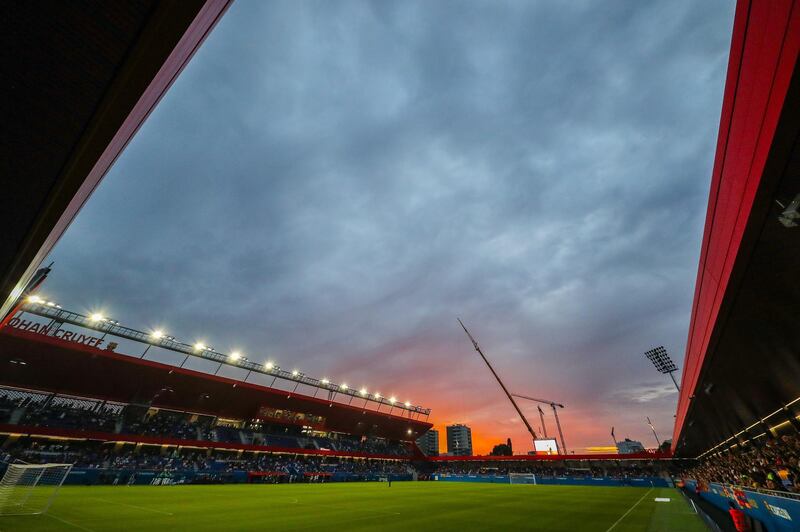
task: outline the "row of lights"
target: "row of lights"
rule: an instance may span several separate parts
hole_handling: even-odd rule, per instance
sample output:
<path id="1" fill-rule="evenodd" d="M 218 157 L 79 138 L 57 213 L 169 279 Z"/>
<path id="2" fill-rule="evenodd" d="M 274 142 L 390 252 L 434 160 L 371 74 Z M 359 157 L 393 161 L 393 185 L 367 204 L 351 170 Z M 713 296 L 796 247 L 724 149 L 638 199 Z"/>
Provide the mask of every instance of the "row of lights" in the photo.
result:
<path id="1" fill-rule="evenodd" d="M 229 362 L 237 362 L 241 360 L 248 360 L 238 351 L 233 351 L 228 357 Z M 158 329 L 151 332 L 151 337 L 157 340 L 164 338 L 165 336 L 162 330 Z M 214 350 L 200 342 L 194 344 L 195 350 L 199 351 Z M 276 369 L 280 369 L 271 361 L 267 361 L 264 365 L 265 370 L 270 371 Z M 360 388 L 359 393 L 363 398 L 369 394 L 367 388 Z M 343 383 L 337 387 L 343 391 L 347 391 L 349 388 L 347 384 Z M 323 378 L 319 382 L 325 386 L 329 386 L 330 382 L 327 378 Z M 300 370 L 294 369 L 291 373 L 292 376 L 297 377 L 301 375 Z M 387 399 L 390 404 L 394 405 L 398 400 L 393 396 Z M 377 400 L 383 399 L 380 393 L 375 393 L 373 397 Z M 403 405 L 407 408 L 411 408 L 411 401 L 406 401 Z M 166 337 L 169 339 L 174 340 L 174 337 Z"/>
<path id="2" fill-rule="evenodd" d="M 27 301 L 31 303 L 40 304 L 50 307 L 61 309 L 62 307 L 54 302 L 45 300 L 38 296 L 32 295 L 27 298 Z"/>
<path id="3" fill-rule="evenodd" d="M 175 337 L 166 336 L 162 330 L 158 329 L 151 332 L 151 337 L 157 340 L 165 338 L 173 341 Z M 228 357 L 229 362 L 237 362 L 241 360 L 248 360 L 238 351 L 233 351 Z M 194 343 L 195 350 L 199 351 L 214 350 L 201 342 Z M 267 361 L 264 365 L 265 370 L 270 371 L 276 369 L 280 369 L 271 361 Z M 369 394 L 367 388 L 362 388 L 358 391 L 363 398 Z M 319 382 L 326 386 L 330 385 L 330 381 L 325 377 Z M 344 383 L 338 386 L 340 390 L 346 391 L 350 388 Z M 395 404 L 398 400 L 393 396 L 387 399 L 390 404 Z M 291 372 L 292 376 L 297 377 L 301 375 L 300 371 L 296 369 Z M 373 397 L 379 401 L 382 397 L 380 393 L 375 393 Z M 409 400 L 404 403 L 406 408 L 410 408 L 411 404 Z M 101 315 L 97 315 L 99 320 L 103 319 Z"/>
<path id="4" fill-rule="evenodd" d="M 797 397 L 783 407 L 776 410 L 770 414 L 752 424 L 748 427 L 742 430 L 725 440 L 719 443 L 698 456 L 697 458 L 701 458 L 712 453 L 718 448 L 723 446 L 730 441 L 736 439 L 736 438 L 760 424 L 765 424 L 766 420 L 777 414 L 800 401 L 800 397 Z M 771 432 L 775 429 L 780 428 L 791 421 L 786 421 L 778 425 L 767 428 Z M 753 439 L 760 437 L 766 434 L 766 432 L 754 437 L 750 439 Z M 735 447 L 738 444 L 734 444 L 729 447 Z"/>
<path id="5" fill-rule="evenodd" d="M 46 301 L 35 294 L 27 298 L 28 303 L 43 304 L 50 307 L 63 308 L 51 301 Z M 94 323 L 101 322 L 105 322 L 118 325 L 120 323 L 105 317 L 100 313 L 90 313 L 89 320 Z M 176 337 L 168 336 L 160 328 L 152 331 L 150 336 L 155 340 L 160 340 L 165 339 L 174 341 Z M 248 360 L 238 351 L 233 351 L 228 357 L 229 362 L 237 362 L 241 360 Z M 201 342 L 197 342 L 193 346 L 195 350 L 200 352 L 207 351 L 215 351 Z M 267 361 L 264 365 L 265 370 L 270 371 L 280 368 L 271 361 Z M 359 393 L 363 398 L 369 394 L 367 388 L 360 388 Z M 322 378 L 319 383 L 327 387 L 332 383 L 326 378 Z M 348 384 L 344 383 L 338 386 L 339 390 L 344 391 L 349 389 Z M 386 400 L 392 405 L 397 403 L 396 397 L 392 396 Z M 297 377 L 302 374 L 296 369 L 291 372 L 292 376 Z M 377 400 L 381 400 L 383 398 L 380 393 L 375 393 L 373 397 Z M 411 408 L 411 401 L 406 401 L 403 405 L 407 408 Z"/>

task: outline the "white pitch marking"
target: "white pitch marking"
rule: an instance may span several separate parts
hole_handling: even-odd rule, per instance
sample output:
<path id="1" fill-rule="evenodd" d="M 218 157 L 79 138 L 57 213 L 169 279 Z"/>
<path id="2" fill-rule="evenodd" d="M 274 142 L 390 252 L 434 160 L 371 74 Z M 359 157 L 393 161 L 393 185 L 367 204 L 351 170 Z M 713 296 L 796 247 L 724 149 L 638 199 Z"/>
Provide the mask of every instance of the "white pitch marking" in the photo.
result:
<path id="1" fill-rule="evenodd" d="M 651 492 L 653 488 L 651 488 L 630 508 L 613 524 L 605 532 L 609 532 L 616 527 L 616 525 L 620 523 L 640 502 Z"/>
<path id="2" fill-rule="evenodd" d="M 168 512 L 140 506 L 110 500 L 94 497 L 91 498 L 95 500 L 112 504 L 115 504 L 132 508 L 151 512 L 160 514 L 173 516 L 175 513 Z"/>
<path id="3" fill-rule="evenodd" d="M 60 522 L 79 529 L 83 530 L 87 532 L 95 532 L 94 530 L 90 529 L 69 521 L 58 517 L 50 513 L 46 513 L 42 515 L 44 515 Z"/>

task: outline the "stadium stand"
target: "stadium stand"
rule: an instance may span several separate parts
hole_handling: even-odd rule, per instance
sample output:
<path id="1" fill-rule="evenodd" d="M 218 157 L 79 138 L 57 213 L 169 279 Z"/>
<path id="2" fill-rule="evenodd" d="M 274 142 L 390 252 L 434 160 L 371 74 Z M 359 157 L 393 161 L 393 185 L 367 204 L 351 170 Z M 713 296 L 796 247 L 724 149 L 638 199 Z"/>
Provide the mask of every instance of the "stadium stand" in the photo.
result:
<path id="1" fill-rule="evenodd" d="M 656 460 L 562 459 L 544 463 L 533 457 L 521 457 L 516 461 L 497 461 L 488 456 L 469 463 L 415 461 L 402 457 L 396 459 L 306 455 L 302 451 L 278 453 L 229 449 L 199 449 L 193 446 L 144 445 L 133 442 L 106 442 L 98 440 L 68 441 L 35 435 L 16 437 L 6 436 L 0 443 L 0 461 L 10 462 L 18 458 L 29 463 L 65 462 L 75 464 L 75 470 L 70 478 L 69 483 L 110 483 L 115 477 L 137 475 L 141 481 L 155 478 L 154 474 L 168 472 L 173 476 L 184 478 L 184 482 L 206 482 L 211 477 L 195 475 L 199 473 L 215 474 L 214 482 L 235 482 L 258 481 L 282 482 L 377 480 L 390 475 L 397 479 L 444 480 L 448 479 L 493 482 L 508 482 L 508 473 L 533 473 L 541 483 L 593 484 L 599 481 L 623 485 L 665 485 L 674 468 L 669 460 L 661 459 Z"/>
<path id="2" fill-rule="evenodd" d="M 511 473 L 528 473 L 544 478 L 605 478 L 620 479 L 629 478 L 660 477 L 672 469 L 670 464 L 666 461 L 661 463 L 649 462 L 642 464 L 626 464 L 620 461 L 603 461 L 599 460 L 595 462 L 584 463 L 571 466 L 564 461 L 559 463 L 543 465 L 529 462 L 522 462 L 514 464 L 485 462 L 481 465 L 468 467 L 458 464 L 439 463 L 435 470 L 439 474 L 470 475 L 483 475 L 487 474 L 504 475 Z"/>
<path id="3" fill-rule="evenodd" d="M 14 430 L 35 434 L 37 428 L 54 428 L 65 429 L 79 433 L 88 431 L 102 433 L 118 441 L 127 435 L 158 439 L 163 438 L 185 442 L 203 442 L 232 443 L 253 446 L 269 446 L 284 449 L 317 450 L 410 458 L 412 454 L 408 444 L 375 437 L 357 436 L 330 432 L 323 436 L 304 434 L 301 426 L 292 425 L 282 426 L 276 423 L 268 424 L 232 420 L 218 421 L 214 416 L 143 407 L 139 405 L 111 404 L 98 399 L 71 397 L 62 397 L 44 392 L 0 387 L 0 419 L 10 428 L 16 426 Z M 94 436 L 102 441 L 102 434 Z"/>
<path id="4" fill-rule="evenodd" d="M 718 483 L 782 492 L 800 493 L 800 437 L 796 434 L 785 434 L 779 438 L 768 438 L 759 446 L 753 442 L 746 442 L 724 452 L 707 457 L 695 466 L 683 472 L 682 476 L 705 484 Z"/>
<path id="5" fill-rule="evenodd" d="M 38 438 L 23 438 L 4 448 L 0 454 L 0 461 L 9 463 L 18 458 L 32 464 L 57 462 L 74 463 L 76 468 L 73 483 L 79 478 L 85 483 L 110 483 L 123 477 L 139 476 L 143 479 L 154 478 L 153 473 L 169 473 L 194 479 L 198 478 L 203 482 L 209 480 L 208 476 L 195 477 L 195 473 L 237 473 L 239 477 L 223 476 L 216 478 L 218 482 L 241 482 L 267 479 L 271 482 L 305 482 L 323 480 L 375 480 L 380 477 L 390 475 L 409 477 L 412 469 L 408 462 L 374 459 L 352 459 L 335 457 L 233 452 L 221 450 L 202 452 L 195 449 L 173 449 L 165 453 L 159 447 L 146 446 L 139 448 L 130 445 L 119 448 L 95 442 L 54 442 Z M 86 474 L 95 471 L 95 476 Z"/>

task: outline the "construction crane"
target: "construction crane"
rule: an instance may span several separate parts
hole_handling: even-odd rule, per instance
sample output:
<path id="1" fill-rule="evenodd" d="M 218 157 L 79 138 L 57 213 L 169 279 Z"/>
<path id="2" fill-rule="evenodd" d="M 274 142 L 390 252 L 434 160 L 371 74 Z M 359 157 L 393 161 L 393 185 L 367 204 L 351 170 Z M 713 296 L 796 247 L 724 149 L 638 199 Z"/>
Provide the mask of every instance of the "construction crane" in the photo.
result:
<path id="1" fill-rule="evenodd" d="M 557 408 L 564 408 L 564 405 L 553 401 L 535 398 L 519 394 L 510 394 L 515 397 L 528 400 L 539 403 L 550 405 L 553 411 L 561 443 L 563 454 L 567 454 L 567 449 L 565 443 L 562 429 L 559 420 Z M 544 423 L 542 410 L 539 407 L 540 416 L 542 416 L 542 423 Z"/>
<path id="2" fill-rule="evenodd" d="M 522 420 L 534 440 L 537 440 L 538 438 L 535 432 L 510 393 L 480 348 L 478 344 L 467 329 L 461 320 L 457 318 L 459 323 L 472 343 L 474 348 L 478 353 L 486 364 L 489 369 L 494 376 Z"/>

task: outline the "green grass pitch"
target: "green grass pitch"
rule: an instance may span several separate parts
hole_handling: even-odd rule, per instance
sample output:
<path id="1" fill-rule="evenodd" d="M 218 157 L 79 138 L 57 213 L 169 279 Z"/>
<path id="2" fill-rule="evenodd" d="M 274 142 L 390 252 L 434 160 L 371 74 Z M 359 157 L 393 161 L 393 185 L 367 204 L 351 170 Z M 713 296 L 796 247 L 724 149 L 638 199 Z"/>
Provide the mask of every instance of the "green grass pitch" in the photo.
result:
<path id="1" fill-rule="evenodd" d="M 37 516 L 0 517 L 0 531 L 22 531 L 81 530 L 90 532 L 112 530 L 138 531 L 297 530 L 362 530 L 366 531 L 469 530 L 625 531 L 674 531 L 689 532 L 707 529 L 677 489 L 514 485 L 444 482 L 394 482 L 390 488 L 386 483 L 359 483 L 272 485 L 64 487 L 48 513 Z M 654 497 L 670 497 L 670 503 L 655 503 Z"/>

